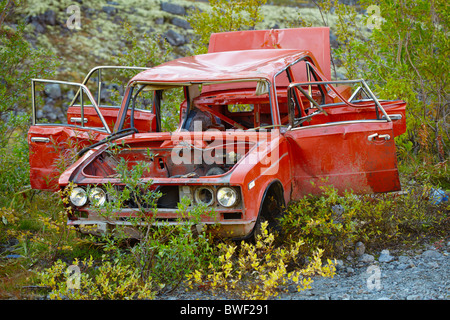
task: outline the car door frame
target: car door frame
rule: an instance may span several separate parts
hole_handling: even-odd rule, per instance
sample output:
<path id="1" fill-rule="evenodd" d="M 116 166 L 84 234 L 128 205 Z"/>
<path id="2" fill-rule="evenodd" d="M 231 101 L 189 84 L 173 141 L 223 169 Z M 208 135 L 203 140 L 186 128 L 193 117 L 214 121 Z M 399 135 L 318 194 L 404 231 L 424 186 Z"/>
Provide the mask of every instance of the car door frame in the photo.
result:
<path id="1" fill-rule="evenodd" d="M 101 90 L 103 82 L 102 81 L 102 70 L 111 69 L 136 70 L 140 70 L 144 71 L 150 69 L 147 67 L 123 66 L 113 66 L 105 65 L 99 66 L 93 68 L 88 72 L 82 83 L 85 87 L 93 75 L 97 72 L 97 78 L 96 82 L 97 94 L 96 101 L 99 109 L 104 111 L 107 115 L 116 113 L 114 119 L 117 123 L 118 116 L 120 112 L 122 105 L 117 106 L 103 105 L 101 103 Z M 138 119 L 138 123 L 142 122 L 145 127 L 150 113 L 154 113 L 146 110 L 135 109 L 134 117 Z M 75 94 L 70 104 L 69 103 L 69 108 L 74 106 L 79 96 L 80 88 Z M 114 131 L 115 123 L 111 123 L 110 129 Z M 81 116 L 80 118 L 76 117 L 74 122 L 78 122 L 81 121 Z M 125 90 L 123 98 L 124 96 L 125 98 L 127 86 L 124 87 Z M 122 99 L 121 104 L 124 103 Z"/>
<path id="2" fill-rule="evenodd" d="M 363 79 L 356 80 L 318 81 L 295 83 L 291 83 L 288 90 L 289 118 L 289 126 L 285 135 L 291 144 L 293 161 L 292 177 L 293 181 L 293 197 L 298 198 L 306 194 L 320 192 L 319 186 L 326 184 L 333 184 L 339 191 L 352 190 L 356 193 L 399 191 L 400 185 L 395 148 L 393 122 L 371 90 Z M 311 85 L 330 85 L 338 83 L 353 84 L 360 83 L 372 100 L 377 111 L 381 111 L 382 115 L 375 111 L 376 119 L 339 121 L 303 126 L 296 126 L 295 119 L 295 106 L 291 91 L 293 87 L 298 88 L 305 97 L 320 111 L 337 104 L 320 105 L 301 87 Z M 343 103 L 348 106 L 356 106 L 342 97 Z M 339 160 L 344 168 L 336 166 Z M 339 95 L 333 86 L 329 86 L 335 93 Z M 327 142 L 331 143 L 328 150 L 325 146 Z M 312 115 L 299 118 L 304 120 Z M 319 161 L 321 166 L 316 166 Z"/>
<path id="3" fill-rule="evenodd" d="M 101 95 L 102 75 L 101 71 L 104 69 L 115 69 L 136 70 L 140 70 L 144 71 L 149 69 L 150 68 L 146 67 L 124 66 L 107 66 L 103 65 L 105 66 L 98 66 L 91 69 L 85 77 L 82 83 L 85 86 L 90 79 L 92 75 L 96 72 L 98 73 L 97 84 L 97 88 L 98 92 L 97 97 L 97 104 L 100 108 L 101 104 L 100 103 Z M 77 99 L 79 94 L 79 90 L 75 94 L 70 105 L 70 106 L 74 105 L 74 104 Z"/>
<path id="4" fill-rule="evenodd" d="M 57 168 L 55 162 L 58 156 L 57 152 L 61 152 L 65 152 L 67 148 L 76 145 L 84 146 L 93 144 L 109 136 L 111 132 L 92 94 L 84 84 L 73 82 L 43 79 L 31 79 L 32 97 L 32 123 L 28 132 L 28 141 L 30 153 L 30 179 L 31 187 L 35 189 L 52 190 L 57 190 L 57 175 L 62 173 L 61 168 Z M 71 86 L 76 86 L 85 93 L 98 115 L 104 128 L 94 128 L 85 126 L 85 121 L 80 121 L 80 124 L 37 123 L 36 114 L 36 98 L 35 91 L 37 82 L 59 84 Z M 84 119 L 84 106 L 83 95 L 80 96 L 81 108 L 81 119 Z M 56 151 L 55 143 L 59 143 L 63 142 L 58 145 L 58 151 Z M 66 141 L 59 141 L 64 137 Z"/>

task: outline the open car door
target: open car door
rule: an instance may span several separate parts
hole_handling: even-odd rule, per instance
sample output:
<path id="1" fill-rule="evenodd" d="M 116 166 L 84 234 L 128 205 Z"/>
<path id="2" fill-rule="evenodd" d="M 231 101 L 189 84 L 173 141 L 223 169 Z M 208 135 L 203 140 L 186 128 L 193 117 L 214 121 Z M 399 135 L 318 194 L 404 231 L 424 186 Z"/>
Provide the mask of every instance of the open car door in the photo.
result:
<path id="1" fill-rule="evenodd" d="M 90 91 L 85 85 L 76 83 L 60 81 L 37 79 L 32 79 L 33 108 L 32 123 L 28 132 L 28 141 L 30 153 L 30 179 L 31 187 L 35 189 L 54 190 L 58 189 L 58 177 L 68 166 L 76 160 L 77 152 L 82 148 L 106 138 L 111 132 L 94 99 Z M 88 127 L 85 121 L 81 121 L 78 123 L 70 124 L 71 119 L 65 121 L 57 118 L 54 123 L 49 122 L 43 113 L 36 109 L 36 83 L 48 83 L 76 87 L 80 88 L 80 107 L 81 119 L 84 118 L 85 101 L 89 101 L 90 105 L 95 111 L 101 126 L 93 127 Z"/>
<path id="2" fill-rule="evenodd" d="M 342 81 L 319 81 L 299 83 L 291 83 L 289 90 L 289 110 L 290 126 L 285 136 L 291 143 L 294 166 L 293 170 L 294 192 L 296 196 L 319 192 L 316 186 L 333 184 L 338 190 L 352 190 L 356 193 L 388 192 L 401 190 L 397 166 L 396 151 L 394 137 L 400 133 L 401 127 L 395 128 L 395 124 L 384 108 L 393 105 L 399 106 L 396 111 L 404 111 L 405 105 L 403 101 L 396 101 L 380 103 L 367 86 L 363 80 L 346 80 Z M 332 85 L 339 83 L 351 85 L 360 83 L 371 99 L 350 102 L 343 98 L 341 103 L 318 103 L 307 93 L 307 86 L 314 85 L 321 86 L 325 89 L 334 90 L 334 94 L 339 94 Z M 310 103 L 306 106 L 302 104 L 301 99 L 294 99 L 295 95 L 307 97 Z M 300 101 L 301 112 L 296 111 L 300 105 L 294 101 Z M 295 117 L 300 113 L 302 117 Z M 308 113 L 304 111 L 310 109 Z"/>
<path id="3" fill-rule="evenodd" d="M 30 153 L 30 182 L 33 189 L 56 190 L 58 186 L 58 178 L 63 171 L 76 160 L 78 151 L 108 137 L 113 131 L 121 106 L 121 96 L 106 101 L 104 94 L 112 94 L 104 90 L 105 84 L 102 80 L 102 70 L 109 69 L 130 69 L 124 71 L 141 71 L 148 68 L 113 66 L 103 66 L 92 69 L 87 75 L 82 83 L 37 79 L 32 79 L 32 100 L 33 106 L 32 125 L 28 132 L 28 141 Z M 65 88 L 67 92 L 74 92 L 72 100 L 68 105 L 58 100 L 60 112 L 56 115 L 52 112 L 44 112 L 37 109 L 37 100 L 42 99 L 47 101 L 52 99 L 44 93 L 40 97 L 36 85 L 49 84 Z M 135 127 L 141 132 L 149 132 L 153 130 L 155 114 L 153 110 L 134 110 Z"/>

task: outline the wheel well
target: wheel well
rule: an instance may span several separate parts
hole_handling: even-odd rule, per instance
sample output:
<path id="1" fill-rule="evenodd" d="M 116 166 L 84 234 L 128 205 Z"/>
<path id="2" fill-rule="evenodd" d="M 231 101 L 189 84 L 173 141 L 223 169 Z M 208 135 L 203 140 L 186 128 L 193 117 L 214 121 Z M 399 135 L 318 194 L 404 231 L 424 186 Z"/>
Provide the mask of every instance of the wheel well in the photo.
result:
<path id="1" fill-rule="evenodd" d="M 274 180 L 276 181 L 271 182 L 264 192 L 258 216 L 262 215 L 266 219 L 274 218 L 271 216 L 273 212 L 271 211 L 269 207 L 273 203 L 274 199 L 278 208 L 284 208 L 285 204 L 284 197 L 284 190 L 282 184 L 278 180 Z"/>
<path id="2" fill-rule="evenodd" d="M 277 200 L 277 204 L 278 208 L 284 208 L 285 204 L 284 195 L 284 190 L 282 184 L 277 180 L 270 183 L 264 192 L 262 198 L 257 218 L 256 223 L 252 231 L 246 237 L 234 240 L 249 240 L 254 241 L 256 236 L 260 231 L 260 225 L 262 220 L 268 221 L 272 228 L 270 229 L 280 230 L 280 228 L 276 218 L 280 217 L 283 214 L 284 210 L 280 210 L 276 216 L 272 216 L 269 209 L 270 199 L 272 198 Z"/>

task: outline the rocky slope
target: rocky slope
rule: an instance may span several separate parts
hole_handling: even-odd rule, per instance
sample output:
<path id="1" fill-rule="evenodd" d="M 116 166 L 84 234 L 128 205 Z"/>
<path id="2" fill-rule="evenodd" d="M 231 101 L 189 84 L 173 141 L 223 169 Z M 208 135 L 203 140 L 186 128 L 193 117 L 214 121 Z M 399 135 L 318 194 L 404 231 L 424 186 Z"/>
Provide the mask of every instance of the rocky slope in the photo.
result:
<path id="1" fill-rule="evenodd" d="M 192 53 L 191 39 L 193 35 L 192 28 L 186 20 L 186 15 L 195 7 L 205 11 L 209 6 L 208 2 L 200 1 L 176 0 L 117 0 L 111 1 L 99 0 L 87 1 L 79 0 L 75 2 L 68 0 L 57 1 L 51 0 L 38 1 L 30 0 L 28 6 L 19 12 L 21 16 L 28 24 L 27 28 L 29 41 L 34 45 L 52 50 L 62 63 L 58 75 L 61 80 L 72 81 L 81 81 L 88 70 L 97 65 L 108 65 L 113 63 L 113 57 L 126 46 L 123 36 L 123 22 L 129 23 L 137 35 L 145 33 L 149 34 L 162 35 L 174 49 L 175 57 L 188 55 Z M 300 17 L 318 26 L 323 24 L 318 10 L 307 1 L 300 1 L 296 5 L 290 6 L 264 5 L 262 9 L 264 20 L 257 29 L 284 28 L 298 26 Z M 333 37 L 331 43 L 336 44 Z M 333 24 L 332 16 L 329 23 Z"/>

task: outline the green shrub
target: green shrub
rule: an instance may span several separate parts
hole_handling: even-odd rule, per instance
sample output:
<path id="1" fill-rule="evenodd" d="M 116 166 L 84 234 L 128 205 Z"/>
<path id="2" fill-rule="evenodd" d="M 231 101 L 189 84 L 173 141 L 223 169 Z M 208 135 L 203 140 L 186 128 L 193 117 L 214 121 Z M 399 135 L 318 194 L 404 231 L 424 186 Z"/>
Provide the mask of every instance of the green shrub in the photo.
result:
<path id="1" fill-rule="evenodd" d="M 175 224 L 166 223 L 156 219 L 156 203 L 161 193 L 152 189 L 152 181 L 143 181 L 142 176 L 149 167 L 149 162 L 138 162 L 131 169 L 122 157 L 116 168 L 117 173 L 123 185 L 120 189 L 111 185 L 106 186 L 109 197 L 113 201 L 108 201 L 102 206 L 98 206 L 95 210 L 103 217 L 114 219 L 115 213 L 123 209 L 126 203 L 132 201 L 138 209 L 134 212 L 133 216 L 128 218 L 129 226 L 115 226 L 114 235 L 105 235 L 104 239 L 107 243 L 106 249 L 117 261 L 127 262 L 136 269 L 143 279 L 152 279 L 161 291 L 174 290 L 184 279 L 185 274 L 208 263 L 212 258 L 212 251 L 211 240 L 206 231 L 198 232 L 194 225 L 200 222 L 201 216 L 216 214 L 206 207 L 197 205 L 190 208 L 190 201 L 184 198 L 177 208 L 178 217 Z M 119 247 L 125 240 L 130 238 L 131 233 L 139 241 L 135 243 L 124 242 L 130 244 L 124 249 Z M 120 148 L 116 145 L 111 145 L 112 152 L 120 152 Z"/>
<path id="2" fill-rule="evenodd" d="M 450 157 L 450 137 L 448 123 L 448 101 L 450 65 L 448 57 L 450 42 L 448 36 L 449 26 L 448 3 L 444 0 L 431 1 L 419 0 L 394 1 L 382 0 L 360 0 L 360 6 L 348 5 L 336 0 L 322 0 L 313 2 L 320 8 L 324 25 L 331 14 L 336 18 L 336 23 L 330 26 L 339 43 L 339 47 L 332 50 L 333 60 L 337 61 L 341 71 L 348 78 L 364 78 L 381 99 L 401 99 L 407 102 L 406 116 L 407 133 L 395 139 L 397 143 L 408 148 L 416 154 L 421 153 L 428 156 L 431 163 L 442 162 Z M 364 14 L 361 9 L 368 9 Z M 309 21 L 315 26 L 316 21 Z"/>
<path id="3" fill-rule="evenodd" d="M 431 187 L 412 188 L 401 194 L 396 193 L 361 195 L 356 195 L 350 191 L 340 196 L 333 186 L 322 187 L 323 194 L 315 196 L 306 196 L 297 202 L 291 204 L 282 220 L 283 229 L 288 241 L 296 241 L 301 238 L 305 243 L 303 254 L 307 254 L 318 248 L 324 249 L 325 256 L 337 257 L 343 254 L 346 255 L 352 252 L 356 242 L 361 241 L 370 249 L 383 249 L 387 247 L 411 246 L 420 243 L 425 239 L 446 237 L 450 230 L 449 211 L 448 204 L 434 205 L 429 199 Z"/>
<path id="4" fill-rule="evenodd" d="M 209 0 L 210 9 L 205 11 L 195 8 L 187 18 L 194 31 L 195 37 L 193 40 L 196 54 L 206 53 L 208 48 L 210 36 L 212 33 L 233 31 L 254 29 L 263 19 L 261 11 L 261 6 L 265 4 L 267 0 Z"/>
<path id="5" fill-rule="evenodd" d="M 313 281 L 310 277 L 317 275 L 328 277 L 333 277 L 335 270 L 334 263 L 329 259 L 326 264 L 322 264 L 321 258 L 323 250 L 318 249 L 313 253 L 311 261 L 301 268 L 300 263 L 301 258 L 299 254 L 301 248 L 304 244 L 302 240 L 293 241 L 288 245 L 275 247 L 275 235 L 268 232 L 266 221 L 261 224 L 261 232 L 257 237 L 255 244 L 243 241 L 239 246 L 223 243 L 218 246 L 219 252 L 218 264 L 210 264 L 207 269 L 197 269 L 193 272 L 186 275 L 188 288 L 201 287 L 214 293 L 221 292 L 233 298 L 254 299 L 267 299 L 275 297 L 282 291 L 292 284 L 297 286 L 298 291 L 308 289 Z"/>
<path id="6" fill-rule="evenodd" d="M 30 87 L 32 78 L 46 78 L 52 75 L 52 70 L 56 69 L 57 61 L 50 52 L 40 49 L 36 49 L 25 39 L 25 25 L 22 20 L 16 21 L 16 16 L 12 14 L 17 6 L 23 6 L 22 1 L 0 1 L 0 126 L 0 206 L 9 206 L 16 197 L 15 193 L 24 189 L 29 185 L 28 147 L 26 139 L 26 133 L 30 120 L 31 110 Z M 23 202 L 17 199 L 16 204 Z M 15 27 L 10 27 L 14 23 Z"/>
<path id="7" fill-rule="evenodd" d="M 152 299 L 155 295 L 151 281 L 143 281 L 136 269 L 129 265 L 124 264 L 120 262 L 114 262 L 107 261 L 95 268 L 93 259 L 84 259 L 81 263 L 76 259 L 70 267 L 64 262 L 59 260 L 51 267 L 39 273 L 39 285 L 50 289 L 49 298 L 56 300 L 68 299 L 79 300 L 103 300 L 126 299 Z"/>

